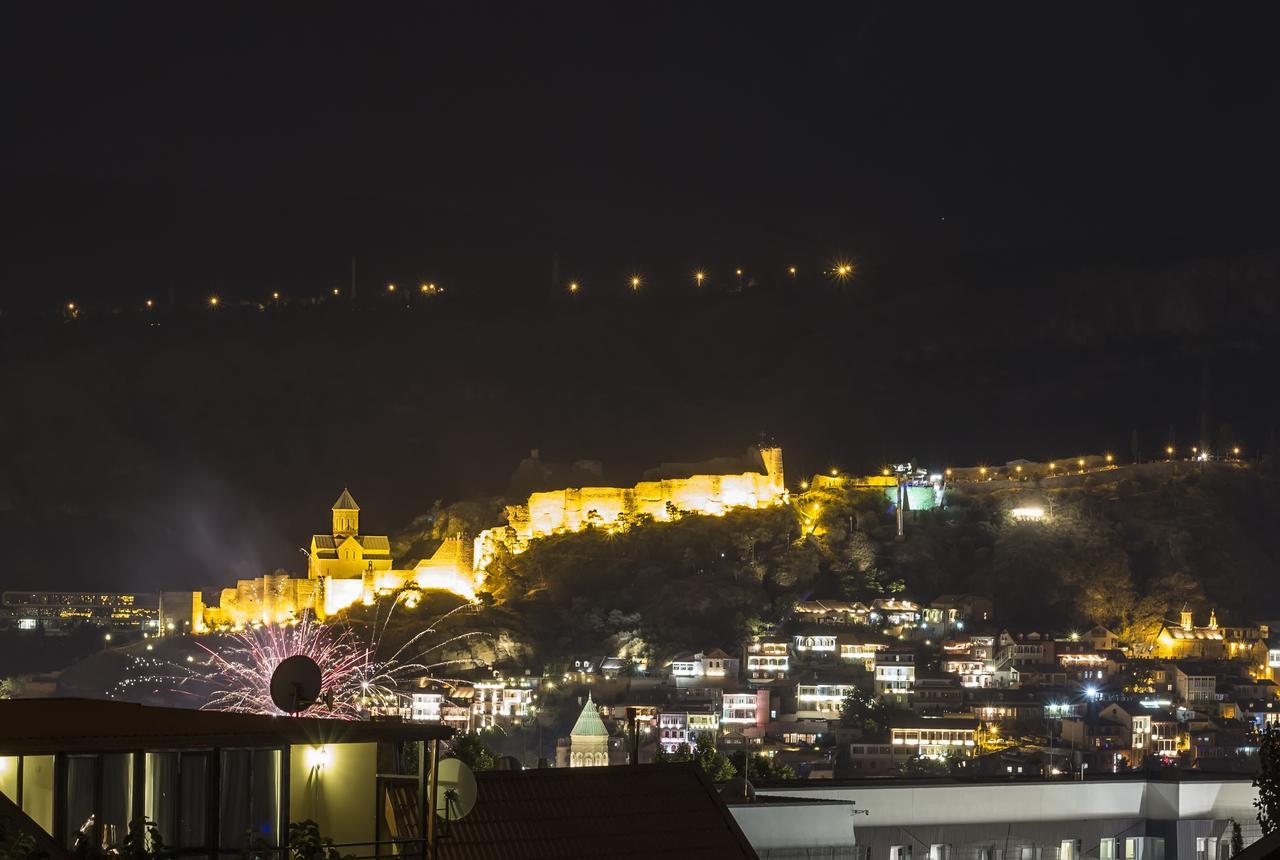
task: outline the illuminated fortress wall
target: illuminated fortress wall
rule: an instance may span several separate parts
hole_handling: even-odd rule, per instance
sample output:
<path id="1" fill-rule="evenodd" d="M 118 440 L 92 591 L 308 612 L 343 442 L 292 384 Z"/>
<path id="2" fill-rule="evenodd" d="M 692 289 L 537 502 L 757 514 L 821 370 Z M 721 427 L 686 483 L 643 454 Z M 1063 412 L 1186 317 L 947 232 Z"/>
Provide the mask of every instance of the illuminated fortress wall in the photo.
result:
<path id="1" fill-rule="evenodd" d="M 591 525 L 612 529 L 621 516 L 648 515 L 658 522 L 670 519 L 669 504 L 684 512 L 719 516 L 734 508 L 762 508 L 782 503 L 786 499 L 781 448 L 758 449 L 764 471 L 643 481 L 630 488 L 588 487 L 533 493 L 525 504 L 507 507 L 507 525 L 484 530 L 471 542 L 460 536 L 445 539 L 430 558 L 420 560 L 410 569 L 392 569 L 389 541 L 385 536 L 363 536 L 358 533 L 358 506 L 345 490 L 333 509 L 333 534 L 313 535 L 307 579 L 274 574 L 238 581 L 234 588 L 222 589 L 218 606 L 205 606 L 194 593 L 191 626 L 196 632 L 286 622 L 310 610 L 322 620 L 360 601 L 370 605 L 376 598 L 394 594 L 413 584 L 423 589 L 443 589 L 473 601 L 487 564 L 500 547 L 515 553 L 524 551 L 531 540 L 558 533 L 579 531 Z"/>
<path id="2" fill-rule="evenodd" d="M 765 472 L 750 472 L 734 475 L 694 475 L 690 477 L 641 482 L 630 488 L 602 487 L 573 488 L 532 494 L 526 504 L 507 507 L 507 525 L 483 531 L 474 540 L 474 557 L 477 574 L 481 574 L 500 546 L 511 552 L 522 552 L 531 540 L 559 533 L 578 531 L 591 525 L 609 528 L 623 515 L 649 515 L 659 522 L 670 519 L 669 504 L 684 512 L 719 516 L 733 508 L 760 508 L 778 504 L 786 498 L 781 448 L 758 449 Z"/>

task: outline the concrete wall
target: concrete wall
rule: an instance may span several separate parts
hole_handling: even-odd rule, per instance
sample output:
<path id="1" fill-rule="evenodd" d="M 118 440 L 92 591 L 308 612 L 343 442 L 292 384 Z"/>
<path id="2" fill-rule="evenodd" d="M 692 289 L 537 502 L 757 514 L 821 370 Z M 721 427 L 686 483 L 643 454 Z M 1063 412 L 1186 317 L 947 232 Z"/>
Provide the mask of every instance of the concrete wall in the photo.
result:
<path id="1" fill-rule="evenodd" d="M 376 804 L 376 743 L 330 744 L 322 748 L 327 752 L 327 763 L 316 767 L 317 747 L 305 746 L 292 746 L 289 751 L 289 822 L 311 819 L 319 823 L 321 835 L 329 837 L 338 843 L 372 842 L 375 838 Z M 366 855 L 370 850 L 340 849 L 341 854 Z"/>

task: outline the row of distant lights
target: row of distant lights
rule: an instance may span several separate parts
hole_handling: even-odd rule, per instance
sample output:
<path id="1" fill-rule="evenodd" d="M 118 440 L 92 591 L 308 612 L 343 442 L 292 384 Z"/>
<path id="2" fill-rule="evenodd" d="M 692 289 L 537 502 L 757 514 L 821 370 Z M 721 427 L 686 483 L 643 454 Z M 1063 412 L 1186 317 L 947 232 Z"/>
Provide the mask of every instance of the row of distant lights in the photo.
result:
<path id="1" fill-rule="evenodd" d="M 839 263 L 826 273 L 838 281 L 846 281 L 854 275 L 854 266 L 850 263 Z M 437 295 L 445 292 L 444 288 L 432 282 L 424 282 L 419 285 L 419 292 L 423 295 Z M 633 291 L 638 291 L 644 282 L 640 275 L 635 274 L 630 277 L 628 284 Z M 699 287 L 703 286 L 707 278 L 706 272 L 699 270 L 693 274 L 694 284 Z M 572 294 L 580 293 L 583 283 L 575 280 L 568 283 L 567 291 Z M 74 316 L 81 308 L 76 302 L 68 302 L 65 309 Z M 208 298 L 209 308 L 217 308 L 220 304 L 220 298 L 215 295 Z M 398 290 L 397 283 L 391 282 L 386 285 L 386 293 L 394 295 Z M 798 274 L 798 270 L 794 265 L 788 268 L 788 274 L 794 279 Z M 734 270 L 740 286 L 744 271 L 740 268 Z M 271 293 L 271 300 L 278 302 L 282 296 L 277 290 Z M 154 308 L 154 300 L 149 298 L 143 303 L 148 310 Z M 332 288 L 332 296 L 338 296 L 342 293 L 339 288 Z"/>
<path id="2" fill-rule="evenodd" d="M 840 262 L 825 273 L 839 281 L 846 281 L 854 275 L 854 267 L 852 263 Z M 695 286 L 699 287 L 703 286 L 707 279 L 707 273 L 702 270 L 697 270 L 692 274 L 692 279 Z M 633 274 L 628 281 L 629 287 L 634 291 L 638 291 L 642 286 L 645 280 L 638 274 Z M 569 293 L 574 294 L 579 293 L 582 289 L 582 282 L 574 280 L 568 283 L 566 288 Z M 739 268 L 734 270 L 739 287 L 745 270 Z M 798 274 L 798 268 L 791 265 L 788 269 L 788 274 L 793 280 Z"/>
<path id="3" fill-rule="evenodd" d="M 419 287 L 419 292 L 424 295 L 437 295 L 445 292 L 444 288 L 432 282 L 422 282 Z M 220 299 L 216 294 L 208 298 L 208 307 L 217 308 L 221 304 Z M 82 308 L 74 302 L 68 302 L 65 310 L 74 315 Z M 387 284 L 386 291 L 390 294 L 396 294 L 398 287 L 393 281 Z M 271 300 L 277 302 L 281 300 L 283 294 L 274 290 L 271 294 Z M 153 309 L 155 304 L 153 299 L 147 298 L 143 304 L 147 310 Z M 340 296 L 341 290 L 336 287 L 332 289 L 332 296 Z"/>
<path id="4" fill-rule="evenodd" d="M 1198 446 L 1193 446 L 1191 450 L 1193 458 L 1205 459 L 1206 454 L 1200 450 Z M 1105 455 L 1105 462 L 1109 465 L 1114 465 L 1114 455 L 1109 453 Z M 1238 446 L 1234 446 L 1231 450 L 1233 456 L 1239 457 L 1243 450 Z M 1050 461 L 1047 468 L 1052 472 L 1057 470 L 1059 464 L 1055 461 Z M 1085 458 L 1076 459 L 1077 468 L 1083 469 L 1086 464 Z M 1166 452 L 1171 458 L 1177 450 L 1172 446 L 1166 446 Z M 981 476 L 986 476 L 990 470 L 985 466 L 981 466 L 978 471 Z M 943 474 L 950 479 L 954 474 L 954 469 L 948 467 Z M 838 476 L 839 472 L 837 468 L 833 467 L 829 470 L 832 477 Z M 1021 474 L 1024 466 L 1016 465 L 1014 469 L 1016 474 Z M 801 489 L 807 490 L 809 486 L 809 481 L 801 481 Z M 889 476 L 892 471 L 886 466 L 882 471 L 882 475 Z"/>

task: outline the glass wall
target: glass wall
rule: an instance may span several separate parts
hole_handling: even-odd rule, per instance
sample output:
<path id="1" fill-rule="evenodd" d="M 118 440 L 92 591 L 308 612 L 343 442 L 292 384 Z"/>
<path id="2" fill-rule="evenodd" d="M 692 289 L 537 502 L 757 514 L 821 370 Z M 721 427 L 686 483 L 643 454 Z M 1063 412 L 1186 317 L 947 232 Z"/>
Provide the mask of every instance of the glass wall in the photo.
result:
<path id="1" fill-rule="evenodd" d="M 66 793 L 63 799 L 64 807 L 62 843 L 68 847 L 88 853 L 97 853 L 92 843 L 93 837 L 97 756 L 70 756 L 66 763 Z"/>
<path id="2" fill-rule="evenodd" d="M 176 846 L 185 849 L 210 847 L 208 828 L 208 790 L 210 753 L 182 753 L 179 758 L 178 790 L 178 817 L 175 829 L 177 835 Z"/>
<path id="3" fill-rule="evenodd" d="M 127 835 L 129 823 L 133 817 L 133 754 L 107 754 L 100 757 L 101 773 L 102 847 L 106 849 L 119 847 Z"/>
<path id="4" fill-rule="evenodd" d="M 281 754 L 279 750 L 226 750 L 221 753 L 220 845 L 221 849 L 243 849 L 278 846 L 280 842 L 280 782 Z"/>
<path id="5" fill-rule="evenodd" d="M 144 816 L 155 822 L 166 845 L 177 845 L 178 773 L 180 754 L 175 752 L 145 753 L 144 800 Z"/>
<path id="6" fill-rule="evenodd" d="M 127 834 L 128 824 L 132 817 L 133 787 L 133 755 L 128 753 L 103 755 L 68 755 L 66 762 L 66 793 L 63 799 L 64 825 L 62 840 L 67 847 L 92 853 L 119 847 Z"/>
<path id="7" fill-rule="evenodd" d="M 152 752 L 146 754 L 143 793 L 143 813 L 155 822 L 166 845 L 187 849 L 207 849 L 212 847 L 208 826 L 208 805 L 209 753 Z"/>

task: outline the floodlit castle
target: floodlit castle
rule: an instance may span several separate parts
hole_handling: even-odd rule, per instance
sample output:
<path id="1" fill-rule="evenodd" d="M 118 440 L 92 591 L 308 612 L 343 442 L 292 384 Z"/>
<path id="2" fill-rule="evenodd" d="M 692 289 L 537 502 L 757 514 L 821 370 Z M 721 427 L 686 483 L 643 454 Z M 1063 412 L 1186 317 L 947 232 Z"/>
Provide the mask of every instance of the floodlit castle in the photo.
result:
<path id="1" fill-rule="evenodd" d="M 751 450 L 759 460 L 762 471 L 750 471 L 739 474 L 695 474 L 690 477 L 643 481 L 630 488 L 588 487 L 533 493 L 525 504 L 506 507 L 507 525 L 482 531 L 475 539 L 474 555 L 478 578 L 501 547 L 512 553 L 524 552 L 531 540 L 555 534 L 579 531 L 588 527 L 614 528 L 623 516 L 647 515 L 658 521 L 670 520 L 675 511 L 718 516 L 733 508 L 762 508 L 785 502 L 786 494 L 781 447 L 764 447 Z"/>
<path id="2" fill-rule="evenodd" d="M 386 535 L 361 535 L 359 528 L 360 508 L 346 488 L 332 507 L 332 532 L 312 535 L 308 555 L 308 575 L 305 579 L 276 574 L 238 581 L 236 586 L 221 590 L 218 606 L 205 606 L 198 593 L 192 594 L 190 628 L 196 632 L 286 622 L 309 610 L 322 619 L 359 602 L 372 605 L 376 598 L 406 591 L 405 602 L 414 605 L 419 598 L 412 589 L 445 589 L 473 601 L 475 597 L 470 543 L 460 536 L 445 539 L 430 558 L 420 560 L 410 569 L 394 569 L 389 539 Z"/>
<path id="3" fill-rule="evenodd" d="M 507 525 L 484 530 L 471 541 L 460 535 L 445 539 L 430 558 L 420 560 L 410 568 L 395 569 L 388 536 L 360 533 L 360 507 L 346 488 L 331 507 L 331 530 L 311 535 L 306 579 L 281 573 L 238 581 L 234 587 L 222 589 L 217 606 L 205 605 L 199 592 L 166 592 L 171 619 L 196 632 L 286 622 L 308 611 L 323 619 L 359 602 L 370 606 L 379 597 L 402 593 L 407 605 L 415 605 L 423 589 L 443 589 L 473 601 L 485 570 L 497 551 L 521 553 L 537 538 L 594 527 L 615 530 L 623 518 L 647 515 L 657 521 L 667 521 L 679 512 L 720 516 L 733 508 L 764 508 L 786 501 L 781 448 L 751 449 L 760 469 L 736 474 L 695 474 L 689 477 L 646 480 L 628 488 L 587 487 L 532 493 L 525 504 L 507 507 Z"/>

